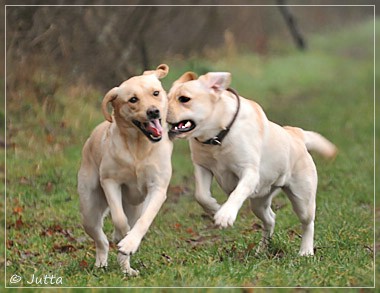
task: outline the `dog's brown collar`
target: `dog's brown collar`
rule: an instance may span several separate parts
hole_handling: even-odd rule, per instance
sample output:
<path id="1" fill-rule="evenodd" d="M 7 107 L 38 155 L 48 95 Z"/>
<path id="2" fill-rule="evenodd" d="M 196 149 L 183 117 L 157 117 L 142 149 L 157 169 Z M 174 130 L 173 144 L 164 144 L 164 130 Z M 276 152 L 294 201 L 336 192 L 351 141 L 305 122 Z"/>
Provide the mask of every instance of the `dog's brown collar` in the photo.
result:
<path id="1" fill-rule="evenodd" d="M 203 144 L 212 145 L 221 145 L 223 140 L 227 135 L 234 123 L 236 119 L 240 109 L 240 100 L 239 95 L 236 90 L 232 89 L 233 88 L 228 88 L 227 90 L 233 93 L 235 96 L 237 100 L 237 108 L 233 118 L 226 128 L 222 130 L 214 137 L 205 141 L 201 141 L 196 138 L 195 139 L 199 142 Z"/>

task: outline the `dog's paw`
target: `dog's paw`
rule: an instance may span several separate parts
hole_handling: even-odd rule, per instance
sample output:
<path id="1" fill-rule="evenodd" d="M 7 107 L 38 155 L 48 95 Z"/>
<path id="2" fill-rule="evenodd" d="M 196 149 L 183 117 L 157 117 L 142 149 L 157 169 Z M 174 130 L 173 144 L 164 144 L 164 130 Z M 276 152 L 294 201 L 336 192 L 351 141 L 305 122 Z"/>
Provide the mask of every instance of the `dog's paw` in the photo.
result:
<path id="1" fill-rule="evenodd" d="M 137 237 L 131 233 L 129 233 L 117 244 L 119 252 L 125 255 L 130 255 L 134 254 L 137 250 L 140 244 L 141 240 L 141 238 Z"/>
<path id="2" fill-rule="evenodd" d="M 225 228 L 229 226 L 233 226 L 234 221 L 236 220 L 237 214 L 238 213 L 233 210 L 228 208 L 229 207 L 222 206 L 219 210 L 215 215 L 214 217 L 215 223 L 218 226 Z"/>
<path id="3" fill-rule="evenodd" d="M 205 205 L 207 204 L 201 204 L 202 207 L 204 211 L 208 214 L 212 216 L 214 216 L 220 208 L 221 207 L 218 203 L 214 202 L 216 203 L 209 204 Z"/>
<path id="4" fill-rule="evenodd" d="M 126 270 L 123 270 L 123 274 L 124 273 L 129 276 L 131 277 L 135 277 L 139 275 L 139 271 L 131 268 L 130 268 Z"/>
<path id="5" fill-rule="evenodd" d="M 119 252 L 117 258 L 120 265 L 123 273 L 127 275 L 127 276 L 134 277 L 139 275 L 139 271 L 132 268 L 131 269 L 130 262 L 130 257 L 123 254 Z"/>
<path id="6" fill-rule="evenodd" d="M 108 258 L 108 253 L 106 252 L 97 252 L 96 258 L 95 267 L 100 268 L 107 268 L 108 264 L 107 260 Z"/>
<path id="7" fill-rule="evenodd" d="M 302 256 L 313 256 L 314 254 L 314 250 L 312 249 L 302 249 L 299 251 L 299 255 Z"/>
<path id="8" fill-rule="evenodd" d="M 97 259 L 95 263 L 95 267 L 99 268 L 103 268 L 106 269 L 108 265 L 108 264 L 107 260 L 99 260 Z"/>

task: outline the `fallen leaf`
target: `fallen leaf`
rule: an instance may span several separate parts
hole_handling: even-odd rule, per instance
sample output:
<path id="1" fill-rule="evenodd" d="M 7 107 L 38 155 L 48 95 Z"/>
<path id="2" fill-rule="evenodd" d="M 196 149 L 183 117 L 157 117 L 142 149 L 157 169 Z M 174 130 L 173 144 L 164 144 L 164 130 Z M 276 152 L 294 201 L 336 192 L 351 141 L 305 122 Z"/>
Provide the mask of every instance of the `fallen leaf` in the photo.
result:
<path id="1" fill-rule="evenodd" d="M 24 225 L 23 220 L 22 222 L 22 217 L 21 214 L 17 220 L 16 220 L 15 224 L 15 228 L 17 229 L 21 229 Z"/>
<path id="2" fill-rule="evenodd" d="M 189 234 L 193 235 L 197 235 L 199 233 L 197 233 L 190 227 L 186 229 L 186 232 Z"/>
<path id="3" fill-rule="evenodd" d="M 29 184 L 30 183 L 29 179 L 25 177 L 21 177 L 20 180 L 20 184 L 25 185 Z"/>
<path id="4" fill-rule="evenodd" d="M 182 225 L 180 223 L 176 223 L 175 222 L 174 227 L 176 230 L 180 230 L 180 229 Z"/>
<path id="5" fill-rule="evenodd" d="M 178 185 L 174 186 L 170 186 L 169 188 L 169 192 L 176 196 L 179 196 L 185 193 L 185 187 Z"/>
<path id="6" fill-rule="evenodd" d="M 285 254 L 285 252 L 281 249 L 277 249 L 279 250 L 276 250 L 274 254 L 274 258 L 283 258 Z"/>
<path id="7" fill-rule="evenodd" d="M 262 231 L 262 229 L 263 229 L 261 224 L 256 223 L 255 222 L 252 226 L 253 231 Z"/>
<path id="8" fill-rule="evenodd" d="M 57 224 L 50 227 L 54 232 L 62 232 L 63 230 L 63 228 L 59 225 Z"/>
<path id="9" fill-rule="evenodd" d="M 45 191 L 46 193 L 50 193 L 52 192 L 54 188 L 54 184 L 52 182 L 48 182 L 45 186 Z"/>
<path id="10" fill-rule="evenodd" d="M 21 215 L 21 214 L 23 210 L 24 209 L 20 206 L 15 206 L 17 207 L 13 208 L 13 214 Z"/>
<path id="11" fill-rule="evenodd" d="M 53 249 L 56 252 L 63 253 L 67 253 L 72 252 L 77 250 L 73 245 L 67 244 L 69 245 L 64 245 L 54 244 Z"/>
<path id="12" fill-rule="evenodd" d="M 46 137 L 46 139 L 47 143 L 51 144 L 54 143 L 55 139 L 54 135 L 50 134 L 49 133 Z"/>
<path id="13" fill-rule="evenodd" d="M 250 253 L 256 246 L 256 243 L 252 242 L 247 246 L 246 251 L 246 253 Z"/>
<path id="14" fill-rule="evenodd" d="M 40 236 L 49 236 L 49 237 L 53 235 L 54 233 L 54 231 L 52 229 L 48 228 L 47 229 L 42 231 L 40 234 Z"/>
<path id="15" fill-rule="evenodd" d="M 7 249 L 9 249 L 14 246 L 14 244 L 13 240 L 9 240 L 9 238 L 6 242 Z"/>
<path id="16" fill-rule="evenodd" d="M 19 251 L 19 256 L 20 254 L 21 259 L 28 259 L 32 257 L 37 256 L 40 254 L 36 252 L 37 253 L 30 252 L 32 251 L 26 250 L 28 251 Z"/>
<path id="17" fill-rule="evenodd" d="M 87 268 L 88 266 L 88 264 L 86 260 L 81 260 L 79 263 L 79 267 L 83 269 Z"/>
<path id="18" fill-rule="evenodd" d="M 77 241 L 75 237 L 72 232 L 68 229 L 64 229 L 62 232 L 62 233 L 68 240 L 72 242 L 76 242 Z"/>
<path id="19" fill-rule="evenodd" d="M 302 236 L 294 230 L 291 229 L 290 231 L 289 229 L 287 233 L 289 238 L 292 242 L 294 240 L 297 235 L 298 238 L 302 238 Z"/>
<path id="20" fill-rule="evenodd" d="M 185 240 L 187 243 L 191 244 L 192 248 L 194 248 L 205 243 L 217 241 L 215 240 L 220 239 L 220 236 L 214 235 L 212 236 L 200 236 L 196 238 L 192 238 Z"/>

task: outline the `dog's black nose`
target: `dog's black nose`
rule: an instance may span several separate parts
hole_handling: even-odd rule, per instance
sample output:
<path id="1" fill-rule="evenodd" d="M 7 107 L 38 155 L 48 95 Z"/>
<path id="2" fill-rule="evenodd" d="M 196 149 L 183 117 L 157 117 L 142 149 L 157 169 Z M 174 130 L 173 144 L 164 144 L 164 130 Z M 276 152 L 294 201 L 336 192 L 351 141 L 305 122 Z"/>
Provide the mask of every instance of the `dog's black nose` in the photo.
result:
<path id="1" fill-rule="evenodd" d="M 153 106 L 149 108 L 148 107 L 147 114 L 148 118 L 151 119 L 156 119 L 160 118 L 160 110 Z"/>

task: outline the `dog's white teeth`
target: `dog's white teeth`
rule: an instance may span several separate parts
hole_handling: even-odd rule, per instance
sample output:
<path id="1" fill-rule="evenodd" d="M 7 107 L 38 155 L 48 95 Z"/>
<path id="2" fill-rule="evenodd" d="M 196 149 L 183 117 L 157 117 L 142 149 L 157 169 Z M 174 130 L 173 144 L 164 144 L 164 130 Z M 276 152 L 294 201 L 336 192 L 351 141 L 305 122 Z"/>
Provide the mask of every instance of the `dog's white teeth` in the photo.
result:
<path id="1" fill-rule="evenodd" d="M 186 122 L 184 129 L 185 128 L 189 128 L 191 126 L 191 122 L 190 121 Z"/>

